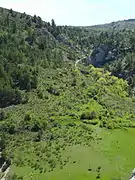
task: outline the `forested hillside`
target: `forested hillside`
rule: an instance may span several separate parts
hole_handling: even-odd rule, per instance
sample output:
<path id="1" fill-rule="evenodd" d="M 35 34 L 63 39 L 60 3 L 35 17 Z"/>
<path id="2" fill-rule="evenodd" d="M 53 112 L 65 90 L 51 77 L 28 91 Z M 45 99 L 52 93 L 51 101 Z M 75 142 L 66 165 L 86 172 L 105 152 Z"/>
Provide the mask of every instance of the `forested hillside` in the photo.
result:
<path id="1" fill-rule="evenodd" d="M 0 72 L 1 76 L 0 83 L 1 81 L 0 94 L 0 107 L 5 107 L 14 104 L 24 103 L 28 101 L 25 93 L 22 93 L 22 90 L 31 91 L 29 90 L 37 88 L 38 78 L 38 69 L 40 65 L 45 68 L 50 67 L 54 68 L 61 67 L 64 62 L 68 60 L 75 61 L 79 55 L 79 51 L 77 55 L 76 52 L 78 47 L 74 46 L 70 40 L 61 38 L 65 38 L 59 33 L 59 27 L 56 26 L 54 20 L 50 23 L 43 22 L 40 17 L 35 17 L 37 16 L 32 17 L 24 13 L 22 14 L 15 12 L 11 9 L 12 10 L 8 10 L 0 8 L 0 58 Z"/>
<path id="2" fill-rule="evenodd" d="M 112 62 L 105 66 L 108 70 L 112 72 L 113 74 L 128 80 L 133 89 L 134 86 L 134 66 L 132 66 L 134 62 L 134 50 L 135 32 L 134 28 L 128 28 L 128 26 L 120 29 L 114 27 L 116 23 L 113 23 L 113 27 L 107 28 L 104 25 L 102 28 L 88 27 L 80 27 L 56 26 L 56 25 L 53 19 L 51 23 L 43 22 L 41 18 L 36 16 L 32 17 L 23 13 L 24 14 L 18 13 L 12 10 L 8 10 L 1 8 L 0 11 L 0 21 L 1 25 L 0 30 L 0 47 L 1 63 L 0 67 L 2 78 L 1 78 L 0 97 L 1 101 L 0 106 L 5 107 L 12 104 L 16 104 L 27 101 L 27 98 L 24 93 L 23 95 L 20 90 L 29 90 L 37 87 L 37 82 L 38 66 L 56 68 L 62 66 L 63 63 L 70 60 L 74 62 L 78 59 L 82 59 L 87 64 L 91 63 L 96 66 L 99 67 L 109 62 Z M 131 22 L 135 22 L 132 20 L 128 20 L 126 24 Z"/>
<path id="3" fill-rule="evenodd" d="M 9 170 L 6 178 L 9 180 L 27 179 L 71 180 L 78 179 L 82 180 L 93 179 L 113 179 L 128 178 L 128 173 L 134 162 L 134 155 L 132 151 L 129 158 L 125 159 L 128 152 L 133 149 L 132 145 L 135 124 L 134 73 L 134 40 L 135 30 L 133 25 L 119 28 L 113 23 L 113 28 L 108 26 L 88 27 L 57 26 L 53 19 L 51 23 L 42 21 L 42 19 L 36 15 L 33 17 L 24 13 L 20 13 L 2 8 L 0 8 L 0 172 L 0 179 L 4 174 L 8 166 Z M 116 153 L 120 157 L 121 169 L 116 167 L 115 157 Z M 124 143 L 125 139 L 129 142 L 129 147 Z M 126 24 L 130 23 L 130 19 Z"/>
<path id="4" fill-rule="evenodd" d="M 108 70 L 114 75 L 124 79 L 128 80 L 130 87 L 130 94 L 134 96 L 135 76 L 134 66 L 135 60 L 135 20 L 133 19 L 129 19 L 129 20 L 114 22 L 110 24 L 100 25 L 89 27 L 61 27 L 65 29 L 64 34 L 71 38 L 76 44 L 78 44 L 85 56 L 84 60 L 82 62 L 87 65 L 92 64 L 96 67 L 103 67 Z"/>

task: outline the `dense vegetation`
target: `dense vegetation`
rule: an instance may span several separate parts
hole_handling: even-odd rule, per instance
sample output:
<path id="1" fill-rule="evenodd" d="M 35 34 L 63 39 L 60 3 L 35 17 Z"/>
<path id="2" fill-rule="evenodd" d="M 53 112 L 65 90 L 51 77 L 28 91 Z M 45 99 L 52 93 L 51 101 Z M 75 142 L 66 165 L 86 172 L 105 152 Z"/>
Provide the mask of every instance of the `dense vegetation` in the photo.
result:
<path id="1" fill-rule="evenodd" d="M 49 178 L 50 180 L 63 179 L 68 179 L 71 170 L 75 176 L 71 176 L 71 179 L 102 179 L 102 174 L 104 179 L 112 178 L 119 179 L 120 176 L 126 177 L 121 170 L 114 178 L 116 169 L 114 167 L 114 172 L 108 175 L 107 163 L 112 168 L 111 160 L 115 164 L 112 160 L 113 156 L 109 156 L 109 152 L 114 150 L 114 156 L 120 143 L 125 148 L 124 143 L 121 136 L 127 137 L 127 142 L 131 135 L 125 133 L 130 129 L 135 127 L 135 100 L 129 96 L 129 91 L 133 96 L 134 84 L 134 29 L 128 29 L 87 27 L 78 27 L 56 26 L 54 20 L 50 23 L 44 22 L 41 18 L 36 16 L 32 17 L 24 13 L 18 13 L 12 10 L 8 10 L 0 8 L 0 105 L 0 147 L 2 151 L 3 161 L 7 161 L 12 165 L 7 180 L 24 179 L 42 179 Z M 95 57 L 100 46 L 106 52 L 102 62 L 97 63 Z M 111 140 L 114 144 L 114 148 L 107 150 L 104 140 L 108 143 L 107 135 L 112 132 L 115 132 L 116 137 L 110 136 Z M 85 155 L 83 160 L 80 154 L 81 150 Z M 98 158 L 104 160 L 104 163 L 98 163 Z M 67 174 L 64 174 L 64 168 L 69 168 Z M 100 152 L 95 150 L 103 145 Z M 91 63 L 101 68 L 96 68 L 92 65 L 87 65 Z M 125 170 L 129 171 L 132 165 Z M 88 156 L 90 162 L 86 162 Z M 120 78 L 113 76 L 113 74 L 120 77 Z M 112 129 L 122 129 L 121 131 Z M 107 158 L 104 157 L 107 152 Z M 79 165 L 79 171 L 76 169 Z M 125 156 L 125 152 L 121 154 Z M 119 139 L 116 138 L 119 134 Z"/>

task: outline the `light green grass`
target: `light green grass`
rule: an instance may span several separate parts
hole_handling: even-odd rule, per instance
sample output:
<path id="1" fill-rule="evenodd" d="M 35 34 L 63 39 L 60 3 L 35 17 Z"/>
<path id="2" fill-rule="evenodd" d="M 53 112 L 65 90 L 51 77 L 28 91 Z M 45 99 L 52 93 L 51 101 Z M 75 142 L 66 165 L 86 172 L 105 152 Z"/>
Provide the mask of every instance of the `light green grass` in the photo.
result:
<path id="1" fill-rule="evenodd" d="M 130 173 L 135 166 L 135 140 L 134 142 L 135 134 L 135 129 L 121 130 L 116 130 L 110 131 L 103 129 L 97 128 L 95 134 L 97 136 L 97 140 L 93 142 L 90 142 L 90 146 L 79 145 L 75 146 L 75 145 L 69 148 L 63 152 L 63 158 L 70 156 L 70 160 L 68 164 L 61 169 L 57 165 L 57 167 L 54 171 L 48 172 L 44 174 L 40 174 L 39 171 L 35 171 L 27 167 L 13 167 L 12 170 L 16 172 L 20 176 L 24 176 L 24 180 L 32 179 L 33 180 L 76 180 L 74 179 L 81 180 L 91 180 L 89 179 L 95 180 L 98 174 L 97 170 L 99 166 L 101 166 L 100 177 L 101 180 L 109 180 L 118 179 L 127 180 L 130 175 Z M 102 138 L 102 140 L 98 140 L 98 138 Z M 92 169 L 92 171 L 88 171 L 88 169 Z"/>

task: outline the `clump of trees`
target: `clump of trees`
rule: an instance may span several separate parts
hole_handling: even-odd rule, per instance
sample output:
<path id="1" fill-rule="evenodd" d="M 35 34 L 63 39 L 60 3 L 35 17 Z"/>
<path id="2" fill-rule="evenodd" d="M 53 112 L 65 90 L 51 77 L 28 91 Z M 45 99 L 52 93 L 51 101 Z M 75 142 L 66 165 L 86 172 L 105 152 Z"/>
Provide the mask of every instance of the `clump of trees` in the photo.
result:
<path id="1" fill-rule="evenodd" d="M 96 118 L 96 116 L 97 116 L 95 111 L 91 111 L 93 112 L 86 112 L 82 113 L 80 118 L 83 120 L 85 119 L 92 120 Z"/>

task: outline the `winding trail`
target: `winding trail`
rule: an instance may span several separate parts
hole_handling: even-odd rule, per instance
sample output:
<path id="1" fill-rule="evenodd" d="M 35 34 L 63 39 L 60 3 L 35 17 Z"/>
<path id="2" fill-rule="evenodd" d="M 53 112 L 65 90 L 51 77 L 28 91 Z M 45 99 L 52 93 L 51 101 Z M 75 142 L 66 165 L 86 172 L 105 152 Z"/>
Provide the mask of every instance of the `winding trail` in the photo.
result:
<path id="1" fill-rule="evenodd" d="M 85 59 L 90 60 L 91 55 L 93 51 L 92 49 L 89 53 L 90 54 L 85 55 L 83 54 L 81 55 L 81 59 L 76 60 L 75 64 L 75 68 L 77 68 L 77 64 L 80 64 L 78 63 Z"/>
<path id="2" fill-rule="evenodd" d="M 83 59 L 80 59 L 76 61 L 75 64 L 75 69 L 77 66 L 77 64 Z"/>
<path id="3" fill-rule="evenodd" d="M 77 68 L 77 64 L 86 58 L 87 58 L 85 55 L 84 57 L 80 58 L 82 59 L 76 60 L 75 64 L 75 68 Z"/>

